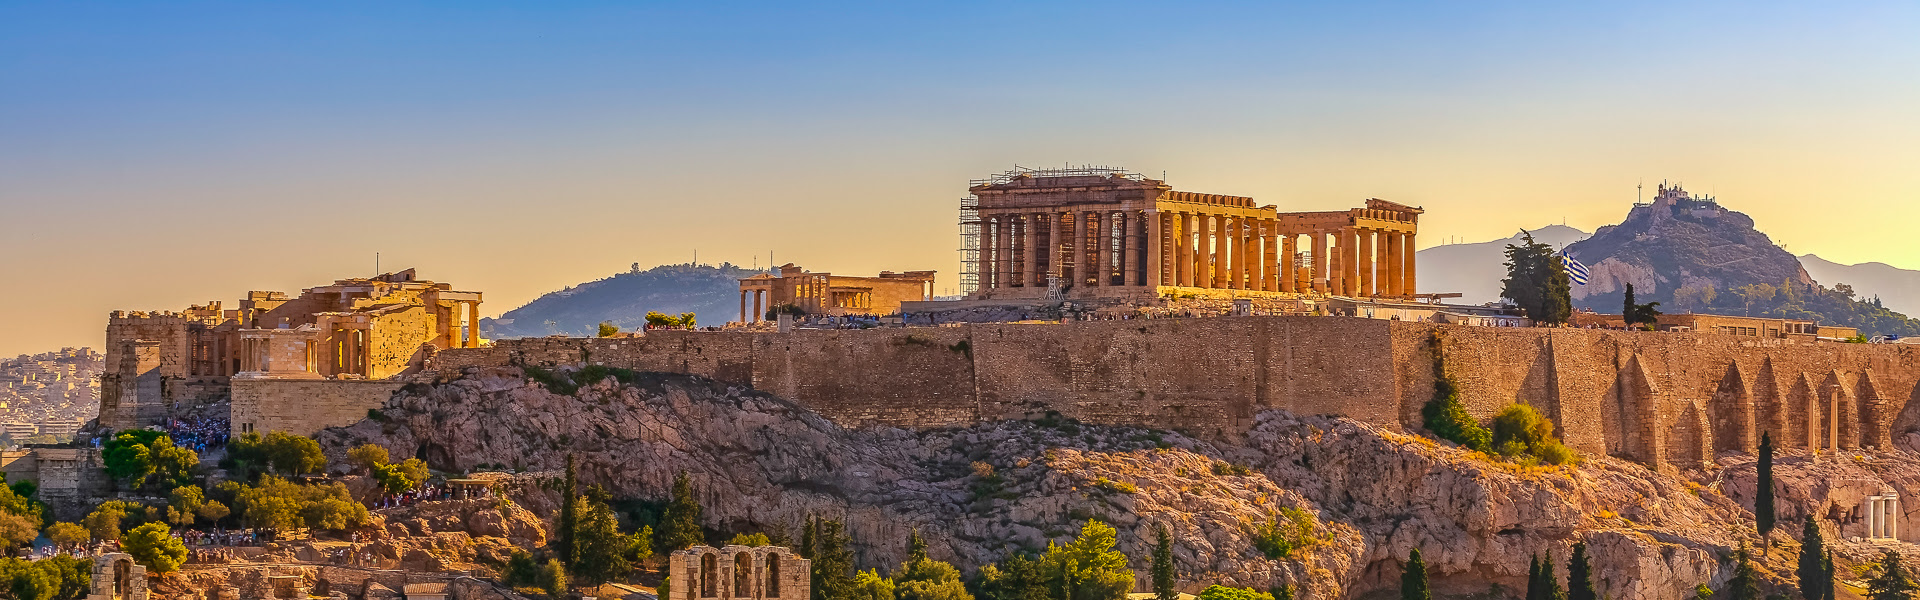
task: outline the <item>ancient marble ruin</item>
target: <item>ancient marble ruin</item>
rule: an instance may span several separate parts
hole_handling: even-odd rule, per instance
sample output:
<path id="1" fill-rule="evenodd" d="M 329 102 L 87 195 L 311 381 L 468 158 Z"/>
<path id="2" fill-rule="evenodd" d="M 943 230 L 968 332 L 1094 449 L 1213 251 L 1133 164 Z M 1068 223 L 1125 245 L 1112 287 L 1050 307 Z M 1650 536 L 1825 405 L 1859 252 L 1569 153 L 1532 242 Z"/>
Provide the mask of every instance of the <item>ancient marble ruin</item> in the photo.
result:
<path id="1" fill-rule="evenodd" d="M 1325 212 L 1279 212 L 1274 205 L 1258 205 L 1249 197 L 1175 191 L 1163 181 L 1118 169 L 1085 168 L 1049 170 L 1017 170 L 974 182 L 962 207 L 965 265 L 961 283 L 972 299 L 1013 300 L 1052 298 L 1156 298 L 1171 294 L 1213 293 L 1238 297 L 1296 293 L 1357 297 L 1412 297 L 1418 288 L 1413 248 L 1422 209 L 1369 198 L 1364 207 Z"/>
<path id="2" fill-rule="evenodd" d="M 800 558 L 786 547 L 729 545 L 718 549 L 704 545 L 697 545 L 670 554 L 668 572 L 673 582 L 669 596 L 661 600 L 693 600 L 708 599 L 731 600 L 810 599 L 810 560 Z"/>
<path id="3" fill-rule="evenodd" d="M 811 315 L 837 316 L 854 315 L 885 315 L 898 312 L 903 302 L 931 300 L 936 271 L 882 272 L 876 277 L 859 277 L 807 271 L 789 262 L 776 269 L 774 274 L 760 274 L 740 280 L 740 322 L 756 322 L 764 319 L 768 311 L 780 307 L 792 307 Z"/>

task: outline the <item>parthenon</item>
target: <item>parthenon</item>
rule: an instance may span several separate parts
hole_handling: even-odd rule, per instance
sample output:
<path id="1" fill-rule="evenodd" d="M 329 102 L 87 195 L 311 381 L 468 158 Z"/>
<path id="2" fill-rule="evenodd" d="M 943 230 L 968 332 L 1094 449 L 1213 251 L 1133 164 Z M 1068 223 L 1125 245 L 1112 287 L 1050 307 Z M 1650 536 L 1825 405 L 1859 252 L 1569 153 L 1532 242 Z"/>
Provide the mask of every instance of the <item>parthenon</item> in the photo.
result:
<path id="1" fill-rule="evenodd" d="M 1088 168 L 1039 171 L 1019 170 L 974 182 L 963 208 L 963 225 L 969 238 L 962 284 L 974 299 L 1038 299 L 1053 294 L 1075 298 L 1158 297 L 1185 292 L 1237 296 L 1290 295 L 1401 298 L 1417 293 L 1414 246 L 1420 209 L 1378 199 L 1366 200 L 1365 207 L 1323 212 L 1278 212 L 1274 205 L 1258 205 L 1249 197 L 1176 191 L 1162 181 L 1117 169 Z"/>

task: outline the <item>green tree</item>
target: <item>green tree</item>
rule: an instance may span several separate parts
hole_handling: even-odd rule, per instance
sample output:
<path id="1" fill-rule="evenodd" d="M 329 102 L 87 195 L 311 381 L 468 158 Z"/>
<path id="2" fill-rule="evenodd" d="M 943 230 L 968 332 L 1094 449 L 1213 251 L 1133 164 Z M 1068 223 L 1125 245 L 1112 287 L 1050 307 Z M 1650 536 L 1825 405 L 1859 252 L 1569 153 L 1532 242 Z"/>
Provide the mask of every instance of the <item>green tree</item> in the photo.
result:
<path id="1" fill-rule="evenodd" d="M 178 569 L 185 561 L 188 552 L 183 542 L 171 536 L 171 532 L 167 525 L 160 523 L 149 523 L 135 528 L 128 532 L 123 542 L 124 549 L 138 563 L 146 567 L 149 573 L 162 574 Z"/>
<path id="2" fill-rule="evenodd" d="M 309 438 L 279 431 L 274 431 L 263 435 L 249 432 L 231 441 L 228 448 L 230 458 L 245 472 L 264 467 L 282 475 L 295 475 L 319 471 L 326 466 L 326 458 L 316 442 Z"/>
<path id="3" fill-rule="evenodd" d="M 1401 592 L 1400 596 L 1402 600 L 1431 600 L 1431 593 L 1425 565 L 1418 548 L 1414 548 L 1410 552 L 1408 559 L 1404 566 L 1401 581 Z"/>
<path id="4" fill-rule="evenodd" d="M 1568 596 L 1567 590 L 1560 585 L 1555 566 L 1550 552 L 1544 556 L 1540 563 L 1540 600 L 1567 600 Z"/>
<path id="5" fill-rule="evenodd" d="M 1826 553 L 1823 562 L 1824 576 L 1822 584 L 1822 600 L 1835 600 L 1836 596 L 1836 584 L 1837 578 L 1831 548 Z"/>
<path id="6" fill-rule="evenodd" d="M 1758 448 L 1759 457 L 1756 467 L 1756 487 L 1755 512 L 1758 534 L 1765 540 L 1775 526 L 1776 517 L 1773 466 L 1774 447 L 1770 437 L 1770 432 L 1763 432 L 1763 437 Z"/>
<path id="7" fill-rule="evenodd" d="M 1867 600 L 1912 600 L 1917 589 L 1915 581 L 1901 567 L 1901 556 L 1892 550 L 1887 550 L 1877 564 L 1873 577 L 1868 580 Z"/>
<path id="8" fill-rule="evenodd" d="M 1694 600 L 1710 600 L 1714 593 L 1711 588 L 1704 583 L 1696 585 Z"/>
<path id="9" fill-rule="evenodd" d="M 1295 600 L 1295 592 L 1294 587 L 1290 584 L 1284 584 L 1275 587 L 1272 593 L 1274 600 Z"/>
<path id="10" fill-rule="evenodd" d="M 200 458 L 191 450 L 176 446 L 168 436 L 155 431 L 137 430 L 121 433 L 103 447 L 103 462 L 108 473 L 117 479 L 124 480 L 131 489 L 146 489 L 150 484 L 161 489 L 168 489 L 191 480 L 193 470 Z"/>
<path id="11" fill-rule="evenodd" d="M 92 561 L 65 555 L 57 555 L 43 560 L 33 561 L 14 558 L 0 558 L 0 595 L 13 600 L 78 600 L 86 596 L 90 587 Z"/>
<path id="12" fill-rule="evenodd" d="M 666 508 L 661 531 L 663 549 L 669 552 L 680 550 L 702 543 L 704 538 L 703 531 L 700 525 L 702 508 L 695 498 L 689 474 L 684 469 L 677 474 L 669 503 Z"/>
<path id="13" fill-rule="evenodd" d="M 597 337 L 604 338 L 608 338 L 617 335 L 620 331 L 619 327 L 610 321 L 602 321 L 597 327 Z"/>
<path id="14" fill-rule="evenodd" d="M 895 579 L 894 593 L 897 600 L 974 600 L 962 582 L 958 569 L 945 562 L 922 557 L 903 564 Z"/>
<path id="15" fill-rule="evenodd" d="M 845 534 L 841 521 L 821 519 L 813 522 L 813 535 L 811 540 L 811 579 L 815 600 L 841 600 L 851 597 L 854 583 L 854 558 L 850 545 L 850 538 Z"/>
<path id="16" fill-rule="evenodd" d="M 390 454 L 387 449 L 379 445 L 369 443 L 358 446 L 349 450 L 346 455 L 347 461 L 356 471 L 370 473 L 376 468 L 390 463 Z"/>
<path id="17" fill-rule="evenodd" d="M 606 503 L 581 498 L 574 501 L 584 505 L 576 509 L 581 515 L 575 539 L 570 573 L 589 583 L 597 584 L 615 580 L 631 572 L 633 567 L 630 561 L 634 548 L 633 537 L 619 532 L 617 517 Z"/>
<path id="18" fill-rule="evenodd" d="M 192 525 L 196 521 L 197 513 L 201 509 L 205 502 L 203 490 L 199 486 L 191 485 L 175 487 L 169 495 L 167 521 L 175 525 L 184 527 Z"/>
<path id="19" fill-rule="evenodd" d="M 29 545 L 40 534 L 41 524 L 38 520 L 10 513 L 0 513 L 0 542 L 9 551 Z"/>
<path id="20" fill-rule="evenodd" d="M 1543 600 L 1541 589 L 1542 580 L 1539 555 L 1535 554 L 1530 556 L 1529 570 L 1526 590 L 1524 596 L 1524 600 Z"/>
<path id="21" fill-rule="evenodd" d="M 208 500 L 200 505 L 196 513 L 200 518 L 212 523 L 216 524 L 229 515 L 231 511 L 227 505 L 221 502 L 213 500 Z"/>
<path id="22" fill-rule="evenodd" d="M 1730 600 L 1761 600 L 1762 596 L 1759 587 L 1759 577 L 1751 562 L 1748 549 L 1743 545 L 1736 554 L 1736 564 L 1734 574 L 1728 584 L 1728 592 Z"/>
<path id="23" fill-rule="evenodd" d="M 917 528 L 910 530 L 910 536 L 908 542 L 908 553 L 906 563 L 910 564 L 929 559 L 926 550 L 927 546 L 924 540 L 918 533 Z"/>
<path id="24" fill-rule="evenodd" d="M 853 577 L 848 592 L 847 600 L 895 600 L 895 585 L 893 581 L 879 574 L 875 570 L 869 569 L 858 573 Z"/>
<path id="25" fill-rule="evenodd" d="M 302 528 L 333 530 L 341 530 L 365 525 L 371 518 L 364 505 L 352 499 L 345 487 L 340 482 L 305 486 L 267 474 L 256 485 L 243 487 L 236 491 L 236 499 L 243 519 L 252 527 L 290 530 Z"/>
<path id="26" fill-rule="evenodd" d="M 1260 592 L 1247 588 L 1230 587 L 1217 585 L 1211 585 L 1198 595 L 1198 600 L 1275 600 L 1271 594 L 1264 592 Z"/>
<path id="27" fill-rule="evenodd" d="M 1023 555 L 1013 553 L 999 563 L 986 565 L 980 569 L 977 589 L 982 600 L 1050 600 L 1045 579 L 1038 571 L 1038 563 Z"/>
<path id="28" fill-rule="evenodd" d="M 1657 302 L 1639 304 L 1635 303 L 1633 284 L 1627 284 L 1624 297 L 1623 319 L 1628 326 L 1642 325 L 1651 327 L 1657 324 L 1657 317 L 1662 313 L 1656 308 L 1661 304 Z M 1680 296 L 1680 292 L 1675 291 L 1676 299 Z"/>
<path id="29" fill-rule="evenodd" d="M 1573 552 L 1569 562 L 1569 574 L 1567 590 L 1567 600 L 1598 600 L 1598 595 L 1592 579 L 1592 568 L 1586 552 L 1586 543 L 1577 541 L 1573 546 Z"/>
<path id="30" fill-rule="evenodd" d="M 1537 324 L 1548 325 L 1564 324 L 1572 313 L 1571 284 L 1564 265 L 1549 245 L 1535 241 L 1530 233 L 1523 230 L 1523 243 L 1519 245 L 1508 245 L 1504 251 L 1507 257 L 1508 277 L 1503 280 L 1502 297 L 1510 299 L 1525 312 L 1526 316 Z"/>
<path id="31" fill-rule="evenodd" d="M 760 533 L 756 532 L 751 534 L 741 533 L 735 535 L 728 543 L 730 545 L 739 545 L 753 547 L 773 545 L 771 539 L 764 533 Z"/>
<path id="32" fill-rule="evenodd" d="M 564 565 L 556 559 L 550 559 L 538 572 L 536 578 L 536 585 L 547 594 L 550 600 L 559 600 L 565 597 L 570 586 L 568 576 Z"/>
<path id="33" fill-rule="evenodd" d="M 119 540 L 122 529 L 121 525 L 128 515 L 128 508 L 134 506 L 123 501 L 113 500 L 101 503 L 81 521 L 93 538 L 97 540 Z"/>
<path id="34" fill-rule="evenodd" d="M 1825 592 L 1825 580 L 1830 577 L 1825 563 L 1826 555 L 1823 537 L 1815 519 L 1809 514 L 1804 522 L 1801 551 L 1798 560 L 1797 576 L 1799 589 L 1806 600 L 1822 600 Z"/>
<path id="35" fill-rule="evenodd" d="M 576 463 L 574 454 L 569 453 L 566 458 L 566 463 L 561 491 L 561 510 L 555 524 L 555 538 L 551 546 L 561 563 L 571 565 L 577 545 L 577 536 L 580 520 L 579 508 L 581 503 L 578 492 Z"/>
<path id="36" fill-rule="evenodd" d="M 67 522 L 57 522 L 45 529 L 45 535 L 61 549 L 68 549 L 78 547 L 88 541 L 89 535 L 87 529 L 76 524 Z"/>
<path id="37" fill-rule="evenodd" d="M 1127 564 L 1126 555 L 1114 550 L 1117 542 L 1116 532 L 1112 527 L 1098 520 L 1088 520 L 1076 539 L 1064 545 L 1051 544 L 1040 557 L 1039 573 L 1053 579 L 1049 582 L 1052 597 L 1074 600 L 1113 600 L 1122 597 L 1133 588 L 1133 575 Z"/>
<path id="38" fill-rule="evenodd" d="M 1156 542 L 1152 554 L 1151 577 L 1156 600 L 1176 600 L 1177 596 L 1175 567 L 1173 556 L 1173 541 L 1169 528 L 1164 522 L 1156 526 Z"/>

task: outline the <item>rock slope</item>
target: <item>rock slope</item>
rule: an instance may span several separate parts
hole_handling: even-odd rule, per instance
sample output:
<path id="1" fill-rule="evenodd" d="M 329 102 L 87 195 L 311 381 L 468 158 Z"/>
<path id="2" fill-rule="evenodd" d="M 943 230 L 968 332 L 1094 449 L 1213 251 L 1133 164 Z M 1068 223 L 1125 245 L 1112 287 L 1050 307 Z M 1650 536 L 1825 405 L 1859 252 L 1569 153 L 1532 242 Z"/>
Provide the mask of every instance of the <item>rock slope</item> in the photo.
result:
<path id="1" fill-rule="evenodd" d="M 706 526 L 724 531 L 794 531 L 808 514 L 845 519 L 862 566 L 888 568 L 902 560 L 909 529 L 929 537 L 932 554 L 967 569 L 1068 538 L 1090 517 L 1112 523 L 1120 532 L 1120 547 L 1144 575 L 1154 526 L 1164 522 L 1174 530 L 1182 586 L 1190 592 L 1215 582 L 1265 587 L 1291 582 L 1311 598 L 1347 597 L 1396 588 L 1400 562 L 1411 548 L 1421 547 L 1442 591 L 1483 594 L 1493 584 L 1519 589 L 1531 555 L 1549 553 L 1562 562 L 1576 540 L 1588 543 L 1609 597 L 1624 600 L 1672 598 L 1731 576 L 1727 558 L 1742 544 L 1755 544 L 1749 512 L 1713 488 L 1606 457 L 1589 457 L 1581 468 L 1528 468 L 1345 419 L 1267 412 L 1238 440 L 1199 440 L 1173 432 L 1090 426 L 1050 420 L 989 423 L 966 428 L 914 432 L 890 428 L 846 430 L 795 404 L 764 394 L 690 376 L 621 373 L 562 396 L 528 380 L 517 368 L 469 369 L 459 377 L 409 386 L 390 401 L 378 418 L 321 433 L 321 445 L 334 455 L 360 443 L 379 443 L 401 456 L 419 456 L 441 470 L 464 471 L 495 465 L 542 472 L 561 468 L 569 452 L 577 456 L 583 481 L 607 486 L 616 497 L 663 499 L 679 471 L 689 472 L 705 509 Z M 1296 549 L 1272 560 L 1255 545 L 1255 528 L 1294 509 L 1313 516 Z M 537 512 L 551 509 L 552 498 L 522 501 Z"/>

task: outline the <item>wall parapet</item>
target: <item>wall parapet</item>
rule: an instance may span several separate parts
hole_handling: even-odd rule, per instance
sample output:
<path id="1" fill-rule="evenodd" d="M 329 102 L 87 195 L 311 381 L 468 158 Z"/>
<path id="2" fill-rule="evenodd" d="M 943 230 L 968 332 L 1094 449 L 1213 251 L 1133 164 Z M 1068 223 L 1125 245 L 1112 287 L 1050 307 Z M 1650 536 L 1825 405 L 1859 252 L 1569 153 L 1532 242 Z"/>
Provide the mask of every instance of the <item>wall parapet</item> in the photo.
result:
<path id="1" fill-rule="evenodd" d="M 449 375 L 468 367 L 594 365 L 698 375 L 792 399 L 845 426 L 938 427 L 1057 414 L 1087 422 L 1178 429 L 1198 434 L 1238 436 L 1262 409 L 1345 416 L 1403 430 L 1418 429 L 1420 408 L 1433 394 L 1432 356 L 1427 340 L 1439 332 L 1469 413 L 1484 420 L 1512 402 L 1531 404 L 1554 420 L 1567 443 L 1579 451 L 1629 457 L 1654 465 L 1710 460 L 1715 452 L 1750 451 L 1760 431 L 1772 431 L 1783 446 L 1838 449 L 1883 447 L 1920 425 L 1920 347 L 1752 339 L 1714 334 L 1534 328 L 1491 328 L 1336 317 L 1223 317 L 861 330 L 801 330 L 790 333 L 658 331 L 636 338 L 532 338 L 496 341 L 491 347 L 442 350 L 433 367 Z"/>

